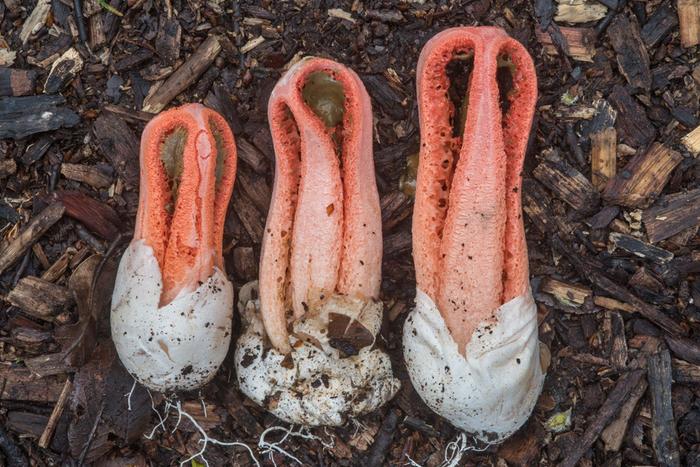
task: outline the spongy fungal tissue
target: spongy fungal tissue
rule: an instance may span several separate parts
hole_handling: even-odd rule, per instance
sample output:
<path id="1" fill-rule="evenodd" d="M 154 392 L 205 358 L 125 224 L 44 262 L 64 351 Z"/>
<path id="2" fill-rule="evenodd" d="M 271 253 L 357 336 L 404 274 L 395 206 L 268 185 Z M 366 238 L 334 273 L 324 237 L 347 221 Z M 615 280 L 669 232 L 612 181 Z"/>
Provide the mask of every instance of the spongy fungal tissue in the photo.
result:
<path id="1" fill-rule="evenodd" d="M 246 284 L 241 291 L 238 305 L 246 330 L 238 342 L 235 358 L 241 390 L 254 401 L 285 421 L 306 425 L 343 425 L 348 419 L 374 410 L 392 397 L 399 389 L 399 381 L 393 377 L 389 357 L 372 344 L 381 324 L 382 304 L 335 295 L 294 323 L 290 338 L 292 351 L 288 356 L 280 353 L 265 342 L 263 325 L 258 312 L 259 302 L 251 298 L 257 283 Z M 359 333 L 373 341 L 359 349 L 351 342 L 344 345 L 333 338 L 334 333 L 332 329 L 335 319 L 349 327 L 356 326 Z M 363 337 L 356 337 L 354 341 L 364 345 Z"/>

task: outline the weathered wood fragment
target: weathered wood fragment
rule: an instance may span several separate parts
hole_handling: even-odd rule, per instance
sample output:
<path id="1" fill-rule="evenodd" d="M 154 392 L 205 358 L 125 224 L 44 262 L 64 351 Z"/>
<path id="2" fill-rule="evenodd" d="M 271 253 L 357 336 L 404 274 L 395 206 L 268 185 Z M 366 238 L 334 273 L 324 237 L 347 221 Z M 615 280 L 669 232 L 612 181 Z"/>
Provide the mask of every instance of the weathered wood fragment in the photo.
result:
<path id="1" fill-rule="evenodd" d="M 595 31 L 590 28 L 560 27 L 559 29 L 566 42 L 565 53 L 573 59 L 579 61 L 588 62 L 592 62 L 595 54 Z M 549 33 L 536 28 L 536 36 L 538 41 L 544 46 L 544 50 L 550 55 L 557 55 L 557 48 Z"/>
<path id="2" fill-rule="evenodd" d="M 103 112 L 96 120 L 93 128 L 100 151 L 110 162 L 125 183 L 128 189 L 134 189 L 138 186 L 139 176 L 139 140 L 123 119 L 110 112 Z"/>
<path id="3" fill-rule="evenodd" d="M 79 115 L 66 107 L 61 107 L 66 101 L 61 95 L 40 95 L 36 96 L 12 97 L 0 97 L 0 139 L 7 138 L 19 139 L 33 134 L 57 129 L 63 127 L 74 127 L 80 120 Z"/>
<path id="4" fill-rule="evenodd" d="M 258 276 L 258 264 L 255 259 L 255 255 L 253 247 L 235 247 L 232 255 L 234 271 L 237 275 L 245 280 L 252 280 Z"/>
<path id="5" fill-rule="evenodd" d="M 680 336 L 666 336 L 666 342 L 671 351 L 679 358 L 695 365 L 700 365 L 700 345 L 695 340 Z"/>
<path id="6" fill-rule="evenodd" d="M 644 242 L 630 235 L 614 232 L 610 232 L 609 239 L 613 246 L 633 254 L 638 257 L 658 263 L 665 263 L 673 259 L 674 255 L 669 251 Z"/>
<path id="7" fill-rule="evenodd" d="M 52 195 L 53 199 L 60 201 L 65 207 L 65 213 L 70 217 L 77 220 L 86 226 L 90 230 L 103 238 L 111 241 L 115 239 L 121 231 L 123 226 L 119 216 L 112 207 L 78 191 L 65 191 L 61 190 L 56 192 Z"/>
<path id="8" fill-rule="evenodd" d="M 106 174 L 97 167 L 88 165 L 64 163 L 61 166 L 61 174 L 68 179 L 84 183 L 94 188 L 105 188 L 110 186 L 112 182 L 112 177 Z"/>
<path id="9" fill-rule="evenodd" d="M 615 126 L 623 142 L 636 148 L 641 148 L 645 147 L 653 141 L 656 136 L 656 130 L 647 117 L 644 109 L 630 94 L 625 87 L 616 84 L 609 96 L 609 101 L 618 112 L 618 117 Z"/>
<path id="10" fill-rule="evenodd" d="M 600 296 L 596 295 L 593 300 L 595 305 L 609 310 L 613 310 L 622 311 L 629 313 L 637 311 L 635 307 L 627 303 L 608 297 Z"/>
<path id="11" fill-rule="evenodd" d="M 675 382 L 685 384 L 700 384 L 700 365 L 695 365 L 679 359 L 672 359 L 672 374 Z"/>
<path id="12" fill-rule="evenodd" d="M 256 147 L 245 139 L 246 138 L 238 137 L 236 139 L 237 152 L 238 158 L 245 162 L 247 164 L 257 173 L 262 174 L 266 172 L 269 165 L 269 162 L 265 155 Z"/>
<path id="13" fill-rule="evenodd" d="M 6 401 L 11 400 L 44 403 L 54 403 L 58 400 L 66 378 L 41 378 L 34 374 L 29 370 L 24 368 L 14 368 L 3 364 L 0 368 L 0 400 Z"/>
<path id="14" fill-rule="evenodd" d="M 66 85 L 71 82 L 83 68 L 83 59 L 75 48 L 70 48 L 63 53 L 56 61 L 54 61 L 44 85 L 44 93 L 49 94 L 53 94 L 62 90 Z"/>
<path id="15" fill-rule="evenodd" d="M 574 168 L 565 162 L 556 162 L 544 161 L 537 166 L 533 171 L 533 176 L 544 185 L 548 188 L 558 197 L 564 201 L 577 211 L 584 213 L 590 212 L 598 207 L 599 201 L 599 194 L 595 188 L 587 178 Z"/>
<path id="16" fill-rule="evenodd" d="M 678 17 L 680 25 L 680 33 L 681 45 L 686 48 L 692 47 L 696 45 L 700 44 L 700 0 L 677 0 Z"/>
<path id="17" fill-rule="evenodd" d="M 663 197 L 656 203 L 652 206 L 643 211 L 642 219 L 646 229 L 648 238 L 651 243 L 655 243 L 671 237 L 687 229 L 691 228 L 700 224 L 700 189 L 696 189 L 687 192 L 674 194 Z"/>
<path id="18" fill-rule="evenodd" d="M 570 234 L 574 227 L 564 219 L 559 216 L 555 216 L 552 209 L 549 195 L 540 184 L 535 181 L 527 178 L 523 183 L 523 210 L 542 233 L 555 232 L 559 232 L 565 235 Z"/>
<path id="19" fill-rule="evenodd" d="M 0 96 L 26 96 L 34 93 L 36 84 L 37 74 L 35 70 L 26 70 L 0 67 Z"/>
<path id="20" fill-rule="evenodd" d="M 559 467 L 574 467 L 585 453 L 592 445 L 612 418 L 616 416 L 622 406 L 628 399 L 633 390 L 638 386 L 644 374 L 644 370 L 634 370 L 621 376 L 603 404 L 591 421 L 584 432 L 564 459 L 559 465 Z"/>
<path id="21" fill-rule="evenodd" d="M 579 307 L 592 298 L 592 290 L 585 286 L 578 284 L 570 284 L 547 276 L 542 282 L 540 286 L 540 291 L 554 296 L 559 302 L 566 306 L 573 307 Z"/>
<path id="22" fill-rule="evenodd" d="M 250 198 L 259 212 L 264 213 L 268 211 L 272 193 L 270 187 L 264 178 L 253 174 L 249 168 L 239 165 L 237 170 L 236 179 L 236 183 L 241 190 Z"/>
<path id="23" fill-rule="evenodd" d="M 672 394 L 672 377 L 671 358 L 668 349 L 662 348 L 659 352 L 649 357 L 647 378 L 649 384 L 652 406 L 652 442 L 658 464 L 664 466 L 680 466 L 680 458 L 676 428 L 676 422 L 673 415 Z"/>
<path id="24" fill-rule="evenodd" d="M 5 178 L 16 173 L 17 165 L 14 159 L 2 159 L 0 162 L 0 178 Z"/>
<path id="25" fill-rule="evenodd" d="M 398 256 L 398 255 L 410 252 L 412 244 L 412 237 L 410 232 L 401 230 L 383 237 L 383 251 L 384 259 Z"/>
<path id="26" fill-rule="evenodd" d="M 636 208 L 648 207 L 659 195 L 668 181 L 672 172 L 683 158 L 679 153 L 659 143 L 654 143 L 647 152 L 638 155 L 631 159 L 625 167 L 606 186 L 603 195 L 608 202 Z"/>
<path id="27" fill-rule="evenodd" d="M 35 216 L 29 222 L 14 239 L 0 246 L 0 273 L 4 272 L 7 268 L 16 262 L 24 253 L 29 248 L 52 226 L 62 217 L 65 211 L 65 207 L 60 203 L 54 203 L 47 207 Z"/>
<path id="28" fill-rule="evenodd" d="M 602 190 L 610 179 L 614 178 L 616 171 L 617 139 L 617 133 L 614 127 L 609 127 L 598 132 L 591 134 L 591 159 L 592 171 L 591 176 L 593 185 L 599 190 Z"/>
<path id="29" fill-rule="evenodd" d="M 67 377 L 62 390 L 42 434 L 38 442 L 38 446 L 43 449 L 48 448 L 50 442 L 68 400 L 68 398 L 71 393 L 73 385 L 71 379 Z"/>
<path id="30" fill-rule="evenodd" d="M 48 134 L 42 135 L 31 144 L 27 148 L 20 160 L 26 167 L 36 162 L 43 157 L 54 142 L 54 138 Z"/>
<path id="31" fill-rule="evenodd" d="M 239 191 L 236 192 L 232 198 L 233 208 L 240 219 L 246 231 L 255 243 L 261 243 L 265 223 L 260 213 L 255 207 L 248 197 Z"/>
<path id="32" fill-rule="evenodd" d="M 668 33 L 676 27 L 678 23 L 678 18 L 676 13 L 672 7 L 670 1 L 666 1 L 656 9 L 650 18 L 642 28 L 641 33 L 641 37 L 645 44 L 649 48 L 654 47 L 664 39 Z"/>
<path id="33" fill-rule="evenodd" d="M 24 22 L 19 36 L 22 44 L 25 44 L 33 34 L 37 33 L 45 24 L 49 16 L 51 9 L 51 0 L 38 0 L 34 8 L 29 16 Z"/>
<path id="34" fill-rule="evenodd" d="M 635 19 L 631 20 L 627 15 L 621 13 L 614 18 L 608 29 L 608 36 L 616 53 L 618 66 L 622 74 L 633 87 L 649 90 L 651 85 L 651 76 L 649 56 L 640 35 L 639 26 Z"/>
<path id="35" fill-rule="evenodd" d="M 75 248 L 70 247 L 64 251 L 64 252 L 49 268 L 45 270 L 41 277 L 42 280 L 50 282 L 54 282 L 63 276 L 68 267 L 71 258 L 76 252 Z"/>
<path id="36" fill-rule="evenodd" d="M 214 35 L 208 37 L 182 65 L 153 93 L 146 97 L 144 101 L 143 111 L 154 113 L 158 113 L 173 99 L 197 80 L 215 60 L 221 50 L 221 45 L 218 36 Z"/>
<path id="37" fill-rule="evenodd" d="M 173 65 L 180 55 L 181 39 L 181 27 L 177 17 L 169 17 L 165 15 L 161 15 L 159 19 L 159 26 L 156 38 L 155 45 L 156 53 L 162 58 L 164 63 L 168 65 Z"/>
<path id="38" fill-rule="evenodd" d="M 600 3 L 592 0 L 557 0 L 558 5 L 556 15 L 554 19 L 558 22 L 577 23 L 585 23 L 599 20 L 605 16 L 607 12 L 607 8 Z"/>
<path id="39" fill-rule="evenodd" d="M 683 137 L 681 141 L 691 154 L 697 157 L 700 153 L 700 126 L 698 126 Z"/>
<path id="40" fill-rule="evenodd" d="M 21 279 L 6 297 L 8 302 L 29 314 L 38 318 L 50 321 L 73 302 L 73 295 L 67 288 L 44 280 L 37 277 L 28 276 Z"/>
<path id="41" fill-rule="evenodd" d="M 628 399 L 624 403 L 617 417 L 605 428 L 601 434 L 601 439 L 604 442 L 606 451 L 613 452 L 618 452 L 621 446 L 628 428 L 629 423 L 633 416 L 637 405 L 639 401 L 644 394 L 648 386 L 646 380 L 641 380 L 639 385 L 632 389 Z"/>
<path id="42" fill-rule="evenodd" d="M 413 203 L 412 199 L 399 190 L 394 190 L 381 197 L 380 203 L 382 218 L 382 226 L 384 232 L 388 232 L 411 215 Z"/>
<path id="43" fill-rule="evenodd" d="M 152 58 L 154 54 L 152 51 L 146 48 L 139 48 L 138 50 L 132 53 L 125 55 L 114 64 L 115 70 L 120 73 L 126 71 L 136 68 L 143 64 Z"/>

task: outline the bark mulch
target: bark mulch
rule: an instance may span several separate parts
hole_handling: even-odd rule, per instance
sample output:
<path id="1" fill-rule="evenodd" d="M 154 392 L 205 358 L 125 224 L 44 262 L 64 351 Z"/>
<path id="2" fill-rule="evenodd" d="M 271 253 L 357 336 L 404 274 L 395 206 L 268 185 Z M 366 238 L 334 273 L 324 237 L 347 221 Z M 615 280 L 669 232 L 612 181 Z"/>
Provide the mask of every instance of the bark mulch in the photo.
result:
<path id="1" fill-rule="evenodd" d="M 0 8 L 0 294 L 0 465 L 177 465 L 204 448 L 202 430 L 219 441 L 246 443 L 264 465 L 588 465 L 700 465 L 700 182 L 700 59 L 700 0 L 575 0 L 367 1 L 79 0 L 2 0 Z M 266 120 L 266 105 L 271 89 L 288 64 L 311 54 L 334 58 L 358 72 L 372 97 L 375 120 L 375 159 L 383 211 L 385 250 L 382 295 L 387 311 L 382 336 L 404 388 L 387 406 L 340 429 L 291 430 L 244 398 L 237 390 L 232 362 L 227 361 L 213 382 L 197 393 L 180 394 L 181 406 L 191 417 L 177 422 L 176 409 L 160 420 L 170 402 L 135 385 L 116 357 L 109 337 L 108 304 L 115 265 L 132 231 L 138 197 L 139 132 L 156 111 L 185 102 L 202 102 L 225 115 L 239 144 L 239 172 L 224 235 L 227 268 L 237 287 L 256 277 L 261 235 L 270 198 L 274 156 Z M 419 140 L 415 93 L 415 66 L 420 49 L 431 36 L 450 25 L 499 25 L 528 47 L 537 65 L 540 95 L 526 166 L 523 195 L 533 290 L 541 317 L 540 338 L 552 357 L 544 391 L 528 424 L 501 446 L 479 445 L 430 412 L 411 389 L 401 357 L 401 329 L 416 290 L 410 248 L 411 186 Z M 208 442 L 204 456 L 210 465 L 254 465 L 245 447 Z M 201 456 L 186 464 L 203 465 Z"/>

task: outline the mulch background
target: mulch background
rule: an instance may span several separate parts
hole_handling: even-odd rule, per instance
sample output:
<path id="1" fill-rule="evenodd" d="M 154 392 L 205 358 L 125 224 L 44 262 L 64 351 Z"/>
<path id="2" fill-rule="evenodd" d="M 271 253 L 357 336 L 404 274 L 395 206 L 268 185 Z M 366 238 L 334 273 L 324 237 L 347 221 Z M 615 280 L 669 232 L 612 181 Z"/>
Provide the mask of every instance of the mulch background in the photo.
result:
<path id="1" fill-rule="evenodd" d="M 0 465 L 176 465 L 201 449 L 201 435 L 190 422 L 170 417 L 151 439 L 144 438 L 158 423 L 149 395 L 126 375 L 110 345 L 107 304 L 115 262 L 93 254 L 118 258 L 132 230 L 138 196 L 138 137 L 150 114 L 142 111 L 150 91 L 186 63 L 201 66 L 201 74 L 184 74 L 186 86 L 160 105 L 202 102 L 225 115 L 239 142 L 239 172 L 225 231 L 226 267 L 237 288 L 256 277 L 260 242 L 270 193 L 274 158 L 265 109 L 271 89 L 289 62 L 307 54 L 330 57 L 357 71 L 371 95 L 375 119 L 375 159 L 383 212 L 385 250 L 382 295 L 387 311 L 382 336 L 404 388 L 388 405 L 344 427 L 311 430 L 321 441 L 292 435 L 280 445 L 305 465 L 405 465 L 410 459 L 423 466 L 440 466 L 459 433 L 424 406 L 412 389 L 401 362 L 401 330 L 415 292 L 410 233 L 412 159 L 418 151 L 419 137 L 415 92 L 415 67 L 422 45 L 437 32 L 455 25 L 499 25 L 527 47 L 536 62 L 540 95 L 525 171 L 524 204 L 533 288 L 541 317 L 540 338 L 550 351 L 551 362 L 543 394 L 528 425 L 502 446 L 481 446 L 468 439 L 461 465 L 700 465 L 700 297 L 698 237 L 700 164 L 680 139 L 699 125 L 700 69 L 698 46 L 682 47 L 675 1 L 525 1 L 331 1 L 111 0 L 124 17 L 114 16 L 95 1 L 52 0 L 48 14 L 22 45 L 20 34 L 37 2 L 8 0 L 0 4 L 0 66 L 0 131 L 0 230 L 4 239 L 0 270 Z M 185 409 L 216 440 L 248 443 L 264 465 L 297 465 L 282 453 L 261 453 L 256 446 L 263 430 L 281 424 L 238 393 L 231 358 L 201 393 L 180 395 Z M 205 455 L 210 465 L 253 465 L 245 448 L 209 445 Z M 610 182 L 592 179 L 590 158 L 612 131 L 612 149 L 602 153 L 618 171 Z M 221 49 L 199 58 L 195 51 L 210 36 L 217 36 Z M 53 116 L 37 126 L 26 122 L 27 115 L 51 111 Z M 79 67 L 66 51 L 73 47 L 82 61 Z M 153 404 L 162 412 L 165 401 L 154 394 Z M 76 4 L 82 9 L 85 21 L 75 21 Z M 278 441 L 285 432 L 277 430 L 265 438 Z M 568 19 L 560 16 L 571 2 Z"/>

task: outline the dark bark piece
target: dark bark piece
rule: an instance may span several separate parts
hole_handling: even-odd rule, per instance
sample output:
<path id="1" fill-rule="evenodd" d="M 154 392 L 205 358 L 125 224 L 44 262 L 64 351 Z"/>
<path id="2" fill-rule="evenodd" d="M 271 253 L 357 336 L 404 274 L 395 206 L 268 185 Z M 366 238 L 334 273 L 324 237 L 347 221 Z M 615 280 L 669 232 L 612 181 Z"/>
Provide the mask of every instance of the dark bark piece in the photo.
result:
<path id="1" fill-rule="evenodd" d="M 626 288 L 619 285 L 606 276 L 600 269 L 600 267 L 589 263 L 589 261 L 583 258 L 568 246 L 555 234 L 551 239 L 553 247 L 565 255 L 579 273 L 585 277 L 593 284 L 627 305 L 634 307 L 633 309 L 672 335 L 683 335 L 685 331 L 680 325 L 657 309 L 637 297 Z"/>
<path id="2" fill-rule="evenodd" d="M 672 260 L 674 256 L 672 252 L 644 242 L 630 235 L 615 232 L 611 232 L 609 236 L 610 241 L 615 247 L 620 248 L 641 258 L 658 263 L 666 263 Z"/>
<path id="3" fill-rule="evenodd" d="M 137 68 L 152 58 L 154 55 L 152 51 L 146 48 L 139 48 L 137 51 L 127 54 L 117 61 L 114 65 L 115 70 L 120 73 Z"/>
<path id="4" fill-rule="evenodd" d="M 104 112 L 96 119 L 93 128 L 100 151 L 110 162 L 118 174 L 124 181 L 128 189 L 137 189 L 139 179 L 139 140 L 124 121 L 111 112 Z"/>
<path id="5" fill-rule="evenodd" d="M 570 234 L 574 227 L 559 216 L 554 216 L 550 201 L 551 198 L 541 185 L 534 180 L 526 179 L 523 183 L 523 210 L 542 233 L 559 232 L 565 235 Z"/>
<path id="6" fill-rule="evenodd" d="M 540 422 L 531 417 L 525 425 L 498 447 L 498 455 L 507 461 L 509 466 L 525 467 L 526 466 L 535 465 L 544 443 L 545 432 Z"/>
<path id="7" fill-rule="evenodd" d="M 393 119 L 399 120 L 405 118 L 405 110 L 401 103 L 405 100 L 392 88 L 384 77 L 380 75 L 363 75 L 361 78 L 367 88 L 369 94 L 378 105 L 377 107 Z"/>
<path id="8" fill-rule="evenodd" d="M 83 59 L 75 48 L 70 48 L 59 57 L 53 64 L 44 85 L 44 93 L 49 94 L 59 93 L 68 83 L 73 80 L 82 69 L 83 65 Z"/>
<path id="9" fill-rule="evenodd" d="M 563 48 L 564 52 L 574 60 L 588 62 L 593 62 L 593 57 L 595 54 L 595 45 L 596 35 L 594 29 L 590 28 L 584 28 L 566 27 L 560 26 L 559 29 L 564 38 L 566 47 Z M 556 55 L 558 50 L 550 34 L 538 28 L 535 31 L 537 39 L 544 47 L 544 51 L 551 55 Z"/>
<path id="10" fill-rule="evenodd" d="M 153 114 L 145 112 L 130 109 L 112 104 L 106 104 L 103 108 L 103 110 L 111 114 L 128 122 L 136 124 L 148 123 L 154 116 Z"/>
<path id="11" fill-rule="evenodd" d="M 646 380 L 641 380 L 639 385 L 633 389 L 628 399 L 624 403 L 617 417 L 605 428 L 601 434 L 601 438 L 605 445 L 606 451 L 613 452 L 618 452 L 621 446 L 628 428 L 629 423 L 633 416 L 637 405 L 639 401 L 646 391 L 648 386 Z"/>
<path id="12" fill-rule="evenodd" d="M 647 117 L 644 109 L 629 93 L 623 86 L 616 85 L 609 96 L 609 100 L 618 113 L 616 128 L 623 142 L 636 148 L 645 147 L 653 141 L 656 136 L 656 130 Z"/>
<path id="13" fill-rule="evenodd" d="M 24 453 L 18 445 L 12 440 L 3 427 L 0 427 L 0 449 L 6 459 L 7 467 L 28 467 L 29 463 Z"/>
<path id="14" fill-rule="evenodd" d="M 50 205 L 33 217 L 27 225 L 22 230 L 17 237 L 0 247 L 0 273 L 4 272 L 7 268 L 16 262 L 24 253 L 29 248 L 52 226 L 62 217 L 65 211 L 65 207 L 60 203 L 55 203 Z"/>
<path id="15" fill-rule="evenodd" d="M 625 334 L 625 326 L 623 318 L 619 312 L 608 312 L 606 315 L 606 321 L 609 320 L 610 324 L 611 338 L 610 355 L 609 359 L 614 367 L 619 370 L 627 368 L 628 350 Z"/>
<path id="16" fill-rule="evenodd" d="M 239 277 L 247 281 L 256 278 L 258 274 L 258 264 L 255 259 L 255 255 L 253 247 L 235 247 L 232 255 L 234 271 Z"/>
<path id="17" fill-rule="evenodd" d="M 673 359 L 672 364 L 672 374 L 675 382 L 683 384 L 700 384 L 700 365 L 695 365 L 679 359 Z"/>
<path id="18" fill-rule="evenodd" d="M 634 370 L 621 376 L 603 404 L 591 421 L 584 432 L 574 445 L 572 449 L 558 466 L 561 467 L 574 467 L 585 453 L 592 445 L 612 418 L 616 416 L 622 406 L 630 394 L 639 384 L 644 374 L 644 370 Z"/>
<path id="19" fill-rule="evenodd" d="M 587 220 L 586 219 L 586 223 L 593 229 L 601 229 L 605 228 L 609 225 L 612 220 L 616 218 L 620 212 L 620 208 L 616 206 L 607 206 L 602 209 L 596 214 Z"/>
<path id="20" fill-rule="evenodd" d="M 678 17 L 671 5 L 671 1 L 667 1 L 658 7 L 643 27 L 641 31 L 641 37 L 647 47 L 651 48 L 657 45 L 666 37 L 668 33 L 676 27 L 678 23 Z"/>
<path id="21" fill-rule="evenodd" d="M 25 70 L 2 67 L 0 67 L 0 96 L 26 96 L 34 93 L 36 84 L 37 74 L 35 70 Z"/>
<path id="22" fill-rule="evenodd" d="M 55 316 L 73 303 L 73 295 L 67 288 L 32 276 L 26 276 L 19 281 L 12 291 L 7 295 L 6 300 L 13 305 L 21 309 L 31 315 L 44 320 L 52 320 Z"/>
<path id="23" fill-rule="evenodd" d="M 629 84 L 635 87 L 649 90 L 651 86 L 651 74 L 649 57 L 644 44 L 640 35 L 639 25 L 635 19 L 631 20 L 626 14 L 618 14 L 613 20 L 608 29 L 608 36 L 617 55 L 617 61 L 620 71 L 627 80 Z"/>
<path id="24" fill-rule="evenodd" d="M 256 173 L 263 174 L 267 172 L 269 164 L 267 157 L 256 147 L 245 139 L 241 137 L 237 137 L 236 140 L 238 158 L 240 159 L 250 166 Z"/>
<path id="25" fill-rule="evenodd" d="M 168 78 L 154 93 L 147 96 L 144 102 L 143 111 L 154 113 L 160 112 L 172 100 L 197 80 L 208 68 L 214 61 L 221 50 L 221 46 L 218 36 L 212 35 L 207 38 L 183 64 L 174 72 Z"/>
<path id="26" fill-rule="evenodd" d="M 107 240 L 114 240 L 122 230 L 123 224 L 118 214 L 108 205 L 78 191 L 58 191 L 51 196 L 60 202 L 65 206 L 66 214 L 84 224 L 88 229 Z"/>
<path id="27" fill-rule="evenodd" d="M 26 149 L 20 160 L 26 167 L 38 161 L 48 150 L 54 142 L 54 138 L 50 135 L 44 135 L 41 136 Z"/>
<path id="28" fill-rule="evenodd" d="M 647 377 L 651 396 L 652 408 L 652 442 L 659 465 L 672 467 L 680 466 L 680 458 L 676 428 L 676 424 L 673 413 L 672 398 L 672 377 L 671 358 L 668 349 L 664 348 L 661 351 L 649 357 L 648 362 L 648 372 Z"/>
<path id="29" fill-rule="evenodd" d="M 391 230 L 410 216 L 412 211 L 413 203 L 413 199 L 407 196 L 402 191 L 394 190 L 381 197 L 380 203 L 382 218 L 383 231 L 387 232 Z"/>
<path id="30" fill-rule="evenodd" d="M 373 444 L 368 454 L 366 461 L 369 467 L 376 467 L 384 465 L 384 460 L 388 452 L 399 422 L 399 416 L 396 410 L 390 410 L 383 421 L 380 429 L 376 436 Z"/>
<path id="31" fill-rule="evenodd" d="M 700 344 L 691 339 L 678 336 L 666 336 L 666 342 L 671 351 L 679 358 L 695 365 L 700 365 Z"/>
<path id="32" fill-rule="evenodd" d="M 170 18 L 161 14 L 159 22 L 159 27 L 155 43 L 156 52 L 163 60 L 166 65 L 173 65 L 180 55 L 181 37 L 181 27 L 179 22 L 175 16 Z"/>
<path id="33" fill-rule="evenodd" d="M 591 165 L 592 169 L 591 173 L 592 183 L 598 190 L 602 190 L 610 179 L 614 178 L 616 174 L 617 148 L 617 133 L 614 127 L 609 127 L 590 135 L 591 143 Z"/>
<path id="34" fill-rule="evenodd" d="M 270 202 L 272 193 L 270 188 L 263 177 L 255 175 L 246 167 L 239 165 L 237 170 L 236 179 L 237 186 L 248 196 L 260 213 L 264 213 L 268 212 Z"/>
<path id="35" fill-rule="evenodd" d="M 232 196 L 232 204 L 235 212 L 241 221 L 248 235 L 252 238 L 254 242 L 259 244 L 261 242 L 265 224 L 260 213 L 249 200 L 247 196 L 238 191 Z"/>
<path id="36" fill-rule="evenodd" d="M 5 178 L 16 173 L 17 165 L 14 159 L 2 159 L 0 162 L 0 179 Z"/>
<path id="37" fill-rule="evenodd" d="M 80 117 L 76 113 L 61 105 L 65 104 L 65 99 L 59 95 L 37 95 L 39 96 L 7 97 L 0 98 L 0 139 L 8 138 L 20 139 L 36 133 L 54 130 L 63 127 L 73 127 L 79 123 Z"/>
<path id="38" fill-rule="evenodd" d="M 620 204 L 628 207 L 639 208 L 648 207 L 660 194 L 669 180 L 672 172 L 683 158 L 678 152 L 672 150 L 666 146 L 655 142 L 646 152 L 633 157 L 621 171 L 607 185 L 603 194 L 604 199 L 612 204 Z"/>
<path id="39" fill-rule="evenodd" d="M 23 368 L 12 368 L 8 366 L 2 366 L 0 369 L 0 400 L 5 401 L 19 401 L 32 402 L 40 404 L 48 404 L 55 403 L 59 398 L 66 377 L 47 378 L 43 378 L 32 373 L 29 369 Z"/>
<path id="40" fill-rule="evenodd" d="M 648 238 L 651 243 L 655 243 L 671 237 L 687 229 L 697 226 L 700 222 L 700 188 L 683 193 L 678 193 L 666 196 L 662 198 L 654 205 L 648 209 L 644 210 L 642 218 L 646 229 Z"/>
<path id="41" fill-rule="evenodd" d="M 394 257 L 409 252 L 412 245 L 412 238 L 411 233 L 403 230 L 383 237 L 383 250 L 385 259 Z"/>
<path id="42" fill-rule="evenodd" d="M 599 195 L 597 191 L 587 178 L 574 168 L 563 161 L 559 162 L 554 162 L 544 161 L 533 170 L 533 176 L 553 192 L 558 197 L 564 201 L 577 211 L 583 213 L 588 213 L 597 208 L 599 201 Z"/>
<path id="43" fill-rule="evenodd" d="M 64 163 L 61 166 L 61 174 L 68 179 L 84 183 L 96 189 L 105 188 L 109 187 L 112 183 L 112 177 L 106 174 L 97 167 L 88 165 Z"/>

